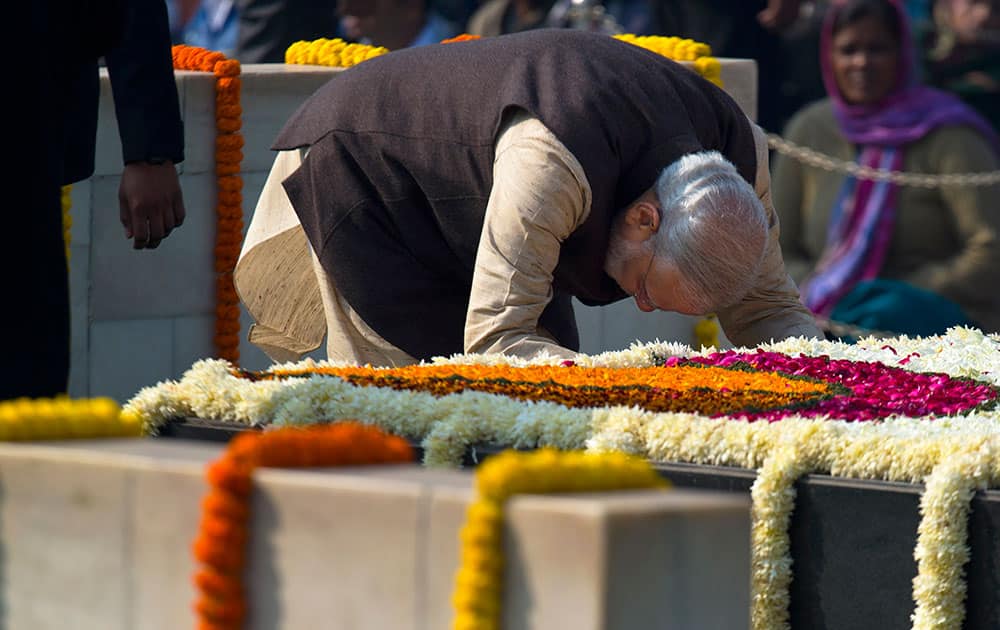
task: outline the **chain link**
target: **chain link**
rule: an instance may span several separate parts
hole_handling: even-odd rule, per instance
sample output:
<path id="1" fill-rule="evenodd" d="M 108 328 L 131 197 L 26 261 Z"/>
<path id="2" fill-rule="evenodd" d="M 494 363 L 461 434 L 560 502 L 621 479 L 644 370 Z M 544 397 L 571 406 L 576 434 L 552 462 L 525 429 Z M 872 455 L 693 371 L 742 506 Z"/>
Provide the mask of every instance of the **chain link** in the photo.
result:
<path id="1" fill-rule="evenodd" d="M 790 157 L 810 166 L 833 172 L 837 172 L 860 179 L 874 181 L 887 181 L 897 185 L 927 188 L 935 188 L 949 186 L 987 186 L 1000 183 L 1000 171 L 973 173 L 952 173 L 935 175 L 894 171 L 863 166 L 852 161 L 842 160 L 794 143 L 772 133 L 767 133 L 768 145 L 779 153 Z"/>

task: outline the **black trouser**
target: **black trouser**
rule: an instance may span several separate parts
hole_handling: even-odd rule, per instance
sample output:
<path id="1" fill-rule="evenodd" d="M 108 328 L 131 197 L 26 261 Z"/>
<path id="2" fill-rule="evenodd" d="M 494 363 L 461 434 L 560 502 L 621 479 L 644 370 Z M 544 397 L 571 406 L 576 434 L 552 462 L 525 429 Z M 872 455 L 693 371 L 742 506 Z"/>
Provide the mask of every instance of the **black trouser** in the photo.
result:
<path id="1" fill-rule="evenodd" d="M 12 83 L 18 90 L 7 106 L 13 108 L 6 126 L 9 165 L 0 216 L 0 270 L 2 274 L 0 307 L 0 400 L 21 397 L 46 397 L 65 392 L 68 378 L 70 341 L 68 275 L 63 241 L 60 190 L 63 157 L 58 120 L 60 91 L 47 69 L 48 60 L 43 58 L 34 63 L 12 63 Z M 14 22 L 17 26 L 8 41 L 11 55 L 22 45 L 21 52 L 39 48 L 37 34 L 45 31 L 46 25 L 32 23 L 45 17 L 33 12 Z M 25 12 L 36 3 L 23 3 Z"/>

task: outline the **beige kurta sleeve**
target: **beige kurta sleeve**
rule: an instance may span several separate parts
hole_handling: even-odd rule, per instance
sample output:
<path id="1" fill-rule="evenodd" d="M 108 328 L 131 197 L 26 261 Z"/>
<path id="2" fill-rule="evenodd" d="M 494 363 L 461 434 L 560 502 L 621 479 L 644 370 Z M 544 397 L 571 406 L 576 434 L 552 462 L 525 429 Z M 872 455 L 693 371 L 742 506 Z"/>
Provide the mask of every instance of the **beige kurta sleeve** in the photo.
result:
<path id="1" fill-rule="evenodd" d="M 552 281 L 562 242 L 586 219 L 591 207 L 591 190 L 580 163 L 541 122 L 523 111 L 510 116 L 498 137 L 493 173 L 494 180 L 477 254 L 464 337 L 465 351 L 472 353 L 500 353 L 528 358 L 544 351 L 558 357 L 573 358 L 577 353 L 558 345 L 537 323 L 542 312 L 552 298 Z"/>
<path id="2" fill-rule="evenodd" d="M 753 346 L 763 342 L 797 336 L 823 338 L 811 312 L 800 303 L 798 289 L 787 273 L 783 262 L 779 239 L 780 229 L 779 221 L 771 198 L 767 140 L 763 131 L 756 125 L 752 123 L 757 153 L 757 172 L 755 189 L 764 206 L 769 222 L 768 242 L 763 262 L 753 289 L 736 305 L 721 310 L 718 314 L 721 326 L 729 340 L 739 346 Z"/>

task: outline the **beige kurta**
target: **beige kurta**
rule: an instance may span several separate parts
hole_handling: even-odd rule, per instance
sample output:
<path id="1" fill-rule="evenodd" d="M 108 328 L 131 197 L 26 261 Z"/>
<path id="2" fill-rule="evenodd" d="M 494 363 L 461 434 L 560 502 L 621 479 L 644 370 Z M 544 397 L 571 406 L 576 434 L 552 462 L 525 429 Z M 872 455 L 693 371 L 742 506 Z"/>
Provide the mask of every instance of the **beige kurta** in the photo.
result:
<path id="1" fill-rule="evenodd" d="M 902 187 L 898 189 L 895 226 L 881 276 L 901 280 L 945 296 L 960 305 L 968 316 L 988 331 L 1000 330 L 1000 295 L 995 288 L 1000 284 L 1000 212 L 997 208 L 1000 185 L 933 188 Z M 844 175 L 807 166 L 784 156 L 776 162 L 774 177 L 775 203 L 781 218 L 783 251 L 788 270 L 800 283 L 814 268 L 824 249 L 831 213 L 844 180 Z M 903 168 L 904 172 L 938 174 L 997 170 L 1000 166 L 992 148 L 975 130 L 962 126 L 941 127 L 905 148 Z M 840 159 L 854 160 L 857 149 L 839 131 L 829 99 L 804 109 L 791 120 L 785 134 L 788 139 Z"/>
<path id="2" fill-rule="evenodd" d="M 592 193 L 580 163 L 541 122 L 522 112 L 505 121 L 497 140 L 493 185 L 478 250 L 465 330 L 465 350 L 471 353 L 501 353 L 529 358 L 543 351 L 557 357 L 572 358 L 577 354 L 557 344 L 537 323 L 552 294 L 552 273 L 558 261 L 560 244 L 589 216 Z M 319 346 L 326 333 L 328 358 L 361 364 L 404 365 L 416 360 L 387 342 L 365 324 L 344 300 L 311 251 L 281 183 L 301 162 L 300 151 L 280 152 L 262 192 L 235 273 L 236 288 L 256 323 L 249 338 L 275 360 L 292 360 Z M 727 336 L 736 343 L 750 344 L 797 335 L 818 336 L 812 317 L 799 303 L 797 290 L 785 273 L 778 244 L 778 224 L 770 199 L 766 137 L 755 127 L 759 164 L 756 188 L 771 221 L 771 239 L 756 286 L 742 303 L 718 313 Z"/>

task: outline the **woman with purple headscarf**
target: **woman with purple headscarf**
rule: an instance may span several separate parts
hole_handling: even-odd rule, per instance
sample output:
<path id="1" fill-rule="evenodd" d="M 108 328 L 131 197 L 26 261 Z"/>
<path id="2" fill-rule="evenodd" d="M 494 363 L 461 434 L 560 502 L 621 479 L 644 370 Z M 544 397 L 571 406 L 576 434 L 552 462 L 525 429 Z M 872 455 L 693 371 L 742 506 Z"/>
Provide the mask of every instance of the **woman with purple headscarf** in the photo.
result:
<path id="1" fill-rule="evenodd" d="M 781 243 L 787 268 L 800 287 L 803 302 L 819 316 L 867 328 L 911 334 L 936 334 L 953 325 L 974 325 L 989 331 L 1000 330 L 1000 186 L 919 188 L 861 179 L 805 165 L 785 155 L 776 160 L 773 182 L 774 201 L 781 220 Z M 831 4 L 822 30 L 820 58 L 828 98 L 804 108 L 790 122 L 784 135 L 792 142 L 869 167 L 914 173 L 941 174 L 998 170 L 997 136 L 987 122 L 953 96 L 917 83 L 909 23 L 898 0 L 849 0 Z"/>

